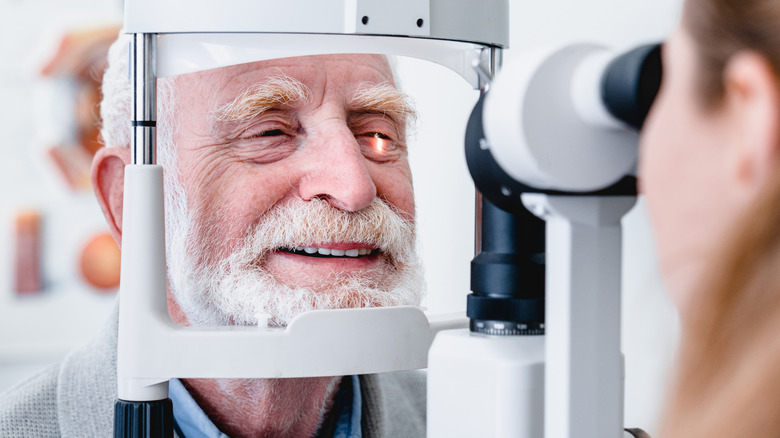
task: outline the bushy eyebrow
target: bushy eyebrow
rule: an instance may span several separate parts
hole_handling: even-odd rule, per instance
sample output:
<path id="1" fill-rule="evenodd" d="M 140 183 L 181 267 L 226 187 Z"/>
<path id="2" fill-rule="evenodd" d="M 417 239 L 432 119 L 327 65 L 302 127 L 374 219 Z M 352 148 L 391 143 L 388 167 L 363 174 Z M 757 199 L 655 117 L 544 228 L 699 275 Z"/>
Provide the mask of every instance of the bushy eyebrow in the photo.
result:
<path id="1" fill-rule="evenodd" d="M 301 102 L 308 102 L 311 98 L 311 91 L 307 86 L 298 80 L 285 75 L 271 76 L 261 83 L 250 86 L 242 92 L 232 101 L 218 107 L 213 112 L 214 120 L 220 122 L 243 122 L 254 118 L 272 109 L 288 103 Z M 396 89 L 389 81 L 377 84 L 361 84 L 357 89 L 348 103 L 348 110 L 353 113 L 372 113 L 386 115 L 398 123 L 402 123 L 418 117 L 410 98 Z"/>
<path id="2" fill-rule="evenodd" d="M 397 90 L 395 86 L 387 82 L 376 84 L 362 84 L 355 92 L 352 98 L 348 103 L 348 107 L 351 112 L 358 113 L 373 113 L 386 115 L 399 123 L 416 118 L 417 114 L 409 96 Z"/>
<path id="3" fill-rule="evenodd" d="M 276 107 L 289 103 L 300 101 L 306 102 L 310 99 L 311 93 L 308 87 L 300 81 L 285 75 L 271 76 L 262 82 L 251 86 L 245 90 L 232 101 L 216 108 L 213 112 L 215 120 L 223 122 L 240 122 L 252 119 Z"/>

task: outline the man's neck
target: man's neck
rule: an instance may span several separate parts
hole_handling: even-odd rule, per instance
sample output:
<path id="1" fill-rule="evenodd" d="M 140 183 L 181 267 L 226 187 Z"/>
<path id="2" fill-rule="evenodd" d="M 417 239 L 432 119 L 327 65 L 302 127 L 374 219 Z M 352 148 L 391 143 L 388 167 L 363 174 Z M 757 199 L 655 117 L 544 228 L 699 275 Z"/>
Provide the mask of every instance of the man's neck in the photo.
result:
<path id="1" fill-rule="evenodd" d="M 316 434 L 326 414 L 330 409 L 341 377 L 322 377 L 316 378 L 281 379 L 189 379 L 183 380 L 184 385 L 201 408 L 222 432 L 233 438 L 250 437 L 310 437 Z"/>

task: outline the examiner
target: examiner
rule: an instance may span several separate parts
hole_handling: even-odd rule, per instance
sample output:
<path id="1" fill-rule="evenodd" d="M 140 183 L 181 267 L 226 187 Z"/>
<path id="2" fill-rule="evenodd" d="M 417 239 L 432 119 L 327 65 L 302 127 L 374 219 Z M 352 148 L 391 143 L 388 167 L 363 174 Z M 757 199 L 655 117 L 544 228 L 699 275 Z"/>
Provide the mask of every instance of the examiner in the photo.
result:
<path id="1" fill-rule="evenodd" d="M 780 426 L 780 76 L 780 0 L 685 0 L 682 23 L 664 47 L 664 82 L 643 134 L 640 176 L 655 232 L 663 274 L 672 297 L 680 309 L 683 332 L 679 369 L 664 416 L 660 438 L 777 437 Z"/>

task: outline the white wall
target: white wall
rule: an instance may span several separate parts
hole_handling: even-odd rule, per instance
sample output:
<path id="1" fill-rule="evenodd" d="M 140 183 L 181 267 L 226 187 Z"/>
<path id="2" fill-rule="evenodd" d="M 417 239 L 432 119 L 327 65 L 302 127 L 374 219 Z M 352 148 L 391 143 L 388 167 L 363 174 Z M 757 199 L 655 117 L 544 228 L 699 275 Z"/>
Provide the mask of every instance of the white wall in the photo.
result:
<path id="1" fill-rule="evenodd" d="M 102 217 L 89 195 L 66 194 L 52 179 L 52 169 L 38 164 L 43 142 L 40 118 L 51 109 L 36 107 L 30 97 L 41 82 L 32 71 L 37 57 L 29 51 L 57 29 L 70 24 L 115 15 L 118 8 L 114 0 L 0 0 L 0 54 L 4 60 L 0 65 L 0 124 L 4 140 L 0 146 L 5 157 L 0 162 L 0 213 L 2 217 L 0 248 L 0 391 L 10 381 L 59 356 L 96 330 L 111 306 L 112 299 L 89 292 L 73 272 L 74 250 L 79 239 L 102 226 Z M 462 142 L 466 118 L 476 97 L 468 85 L 452 73 L 412 62 L 399 65 L 404 88 L 417 99 L 422 118 L 410 153 L 417 192 L 420 236 L 429 285 L 429 297 L 425 304 L 441 311 L 463 308 L 468 288 L 468 264 L 473 255 L 473 209 L 474 195 L 465 166 Z M 650 229 L 641 203 L 625 220 L 624 279 L 624 349 L 627 361 L 626 425 L 654 429 L 668 365 L 674 346 L 677 322 L 664 295 L 656 269 Z M 659 40 L 672 29 L 678 17 L 681 0 L 548 0 L 535 2 L 510 0 L 511 48 L 505 56 L 539 45 L 567 41 L 595 41 L 622 49 L 640 42 Z M 34 205 L 46 212 L 47 273 L 52 289 L 44 296 L 20 301 L 10 293 L 10 214 L 17 206 Z"/>

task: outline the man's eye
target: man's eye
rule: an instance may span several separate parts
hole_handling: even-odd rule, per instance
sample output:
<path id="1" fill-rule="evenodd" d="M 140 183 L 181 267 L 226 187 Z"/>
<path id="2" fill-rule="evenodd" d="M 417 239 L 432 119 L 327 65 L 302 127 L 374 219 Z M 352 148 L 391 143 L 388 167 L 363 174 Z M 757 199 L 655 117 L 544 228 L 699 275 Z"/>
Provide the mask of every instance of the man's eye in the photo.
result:
<path id="1" fill-rule="evenodd" d="M 389 136 L 380 132 L 368 132 L 356 135 L 360 143 L 364 149 L 364 153 L 369 157 L 380 159 L 391 157 L 399 147 L 394 140 Z"/>
<path id="2" fill-rule="evenodd" d="M 375 139 L 390 140 L 390 137 L 380 132 L 368 132 L 370 133 L 366 133 L 362 134 L 362 136 L 369 137 L 371 137 Z"/>
<path id="3" fill-rule="evenodd" d="M 284 131 L 280 129 L 270 129 L 272 130 L 268 130 L 252 135 L 254 137 L 270 137 L 277 136 L 286 135 Z"/>
<path id="4" fill-rule="evenodd" d="M 383 133 L 379 132 L 367 132 L 356 135 L 361 141 L 369 143 L 373 146 L 380 147 L 386 147 L 394 143 L 391 137 Z"/>

